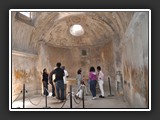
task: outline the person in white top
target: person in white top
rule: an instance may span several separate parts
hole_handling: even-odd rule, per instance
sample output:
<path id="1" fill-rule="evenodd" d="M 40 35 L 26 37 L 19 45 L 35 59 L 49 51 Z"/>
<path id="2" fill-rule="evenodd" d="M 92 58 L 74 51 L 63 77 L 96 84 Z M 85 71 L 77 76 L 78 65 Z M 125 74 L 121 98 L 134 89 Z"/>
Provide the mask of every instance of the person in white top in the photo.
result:
<path id="1" fill-rule="evenodd" d="M 65 70 L 65 66 L 62 66 L 62 68 L 64 71 L 65 75 L 63 76 L 64 86 L 64 91 L 65 95 L 64 93 L 64 99 L 66 99 L 66 96 L 67 92 L 66 94 L 67 84 L 67 79 L 69 76 L 69 75 L 66 69 Z"/>
<path id="2" fill-rule="evenodd" d="M 103 98 L 104 98 L 104 91 L 103 87 L 104 81 L 104 75 L 102 71 L 101 72 L 101 67 L 99 66 L 97 66 L 98 76 L 98 82 L 101 93 L 102 94 L 98 97 Z"/>

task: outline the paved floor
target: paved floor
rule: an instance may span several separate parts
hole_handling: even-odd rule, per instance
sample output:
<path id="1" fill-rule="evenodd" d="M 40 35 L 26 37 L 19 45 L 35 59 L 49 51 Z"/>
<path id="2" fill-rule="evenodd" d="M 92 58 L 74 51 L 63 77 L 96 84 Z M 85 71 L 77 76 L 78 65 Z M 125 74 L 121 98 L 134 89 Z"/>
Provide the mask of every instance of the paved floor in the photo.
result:
<path id="1" fill-rule="evenodd" d="M 105 98 L 98 98 L 99 94 L 97 94 L 97 98 L 94 100 L 92 100 L 92 96 L 89 94 L 87 97 L 85 94 L 84 101 L 84 105 L 82 100 L 76 99 L 73 95 L 72 102 L 72 109 L 82 108 L 83 109 L 102 109 L 106 108 L 107 109 L 124 108 L 130 108 L 129 104 L 125 101 L 124 101 L 123 97 L 115 96 L 111 96 L 110 98 L 107 94 Z M 71 109 L 71 103 L 69 94 L 65 102 L 58 102 L 56 98 L 51 96 L 51 92 L 50 94 L 47 98 L 47 103 L 46 105 L 46 100 L 45 96 L 37 95 L 31 96 L 33 97 L 25 98 L 25 108 L 47 108 L 49 107 L 51 109 L 63 109 L 63 108 L 67 109 Z M 19 100 L 12 103 L 12 108 L 23 108 L 23 100 Z"/>
<path id="2" fill-rule="evenodd" d="M 22 108 L 23 110 L 23 106 L 27 109 L 39 109 L 48 108 L 53 110 L 56 109 L 71 109 L 69 110 L 74 109 L 105 109 L 103 108 L 107 109 L 126 108 L 130 108 L 129 103 L 128 105 L 127 101 L 124 101 L 123 97 L 119 96 L 115 96 L 109 97 L 109 93 L 105 92 L 105 98 L 99 98 L 100 92 L 98 88 L 97 91 L 97 99 L 93 100 L 92 99 L 91 92 L 90 94 L 89 90 L 88 88 L 88 93 L 87 97 L 85 94 L 84 99 L 84 103 L 82 100 L 76 99 L 73 95 L 72 102 L 72 109 L 71 106 L 70 96 L 68 94 L 67 100 L 64 102 L 58 102 L 56 98 L 51 96 L 51 92 L 47 98 L 47 105 L 46 102 L 45 96 L 39 95 L 34 95 L 31 97 L 25 98 L 25 104 L 23 104 L 23 100 L 14 101 L 12 104 L 11 108 L 21 109 Z M 72 81 L 73 82 L 69 82 L 68 85 L 73 85 L 72 90 L 72 91 L 76 93 L 77 89 L 76 83 Z M 69 92 L 69 87 L 67 87 L 68 89 Z"/>

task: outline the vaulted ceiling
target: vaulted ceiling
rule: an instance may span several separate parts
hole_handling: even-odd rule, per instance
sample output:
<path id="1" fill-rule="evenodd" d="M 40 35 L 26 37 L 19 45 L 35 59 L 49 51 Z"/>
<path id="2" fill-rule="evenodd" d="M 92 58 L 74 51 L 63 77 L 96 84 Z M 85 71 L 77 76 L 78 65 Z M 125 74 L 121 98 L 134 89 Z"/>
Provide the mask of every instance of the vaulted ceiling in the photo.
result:
<path id="1" fill-rule="evenodd" d="M 62 12 L 52 11 L 46 12 L 38 11 L 36 12 L 32 12 L 32 24 L 27 24 L 23 21 L 15 17 L 17 12 L 13 12 L 12 15 L 12 48 L 15 50 L 23 51 L 27 51 L 33 53 L 37 53 L 38 51 L 38 46 L 40 41 L 44 41 L 46 44 L 57 47 L 71 47 L 92 46 L 103 45 L 107 43 L 109 41 L 113 40 L 119 44 L 121 39 L 123 36 L 131 20 L 134 13 L 135 12 L 127 12 L 117 11 L 110 12 L 112 11 L 94 12 L 89 11 L 77 12 Z M 81 25 L 85 33 L 79 36 L 75 36 L 70 33 L 70 29 L 74 24 L 78 24 Z"/>
<path id="2" fill-rule="evenodd" d="M 128 25 L 133 14 L 133 12 L 38 12 L 34 12 L 35 21 L 34 26 L 35 24 L 35 28 L 32 32 L 30 41 L 34 43 L 42 40 L 51 45 L 61 47 L 77 46 L 96 45 L 107 43 L 109 41 L 114 39 L 121 38 L 122 34 L 124 34 L 125 31 Z M 82 26 L 84 30 L 84 34 L 80 36 L 73 36 L 70 32 L 70 27 L 75 24 L 78 24 Z"/>

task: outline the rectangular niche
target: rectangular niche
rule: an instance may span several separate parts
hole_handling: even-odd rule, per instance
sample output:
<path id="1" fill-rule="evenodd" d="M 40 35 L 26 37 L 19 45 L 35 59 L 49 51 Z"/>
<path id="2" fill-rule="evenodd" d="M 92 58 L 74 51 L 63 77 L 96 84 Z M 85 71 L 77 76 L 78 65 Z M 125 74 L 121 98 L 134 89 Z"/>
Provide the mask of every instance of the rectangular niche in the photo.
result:
<path id="1" fill-rule="evenodd" d="M 86 56 L 87 55 L 87 51 L 85 50 L 81 50 L 81 54 L 82 56 Z"/>
<path id="2" fill-rule="evenodd" d="M 83 48 L 80 49 L 81 53 L 81 57 L 88 57 L 89 53 L 88 55 L 89 49 Z"/>

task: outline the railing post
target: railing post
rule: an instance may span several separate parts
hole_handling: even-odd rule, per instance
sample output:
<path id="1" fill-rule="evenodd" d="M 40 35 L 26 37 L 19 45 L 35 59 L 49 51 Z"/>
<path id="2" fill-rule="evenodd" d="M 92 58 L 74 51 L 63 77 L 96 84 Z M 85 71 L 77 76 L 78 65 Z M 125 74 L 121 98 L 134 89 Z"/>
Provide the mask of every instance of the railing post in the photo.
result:
<path id="1" fill-rule="evenodd" d="M 72 85 L 70 85 L 70 108 L 72 108 Z"/>
<path id="2" fill-rule="evenodd" d="M 83 90 L 82 93 L 83 91 L 82 96 L 83 104 L 83 108 L 85 108 L 84 101 L 84 85 L 82 89 Z"/>
<path id="3" fill-rule="evenodd" d="M 25 108 L 25 84 L 23 84 L 23 108 Z"/>
<path id="4" fill-rule="evenodd" d="M 45 107 L 43 108 L 51 108 L 47 106 L 47 92 L 48 92 L 47 89 L 47 85 L 46 83 L 44 89 L 45 93 L 44 91 L 45 95 Z M 50 93 L 48 93 L 48 94 L 49 94 Z"/>

